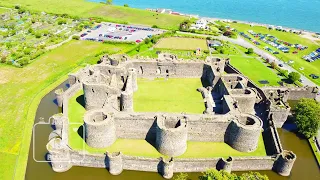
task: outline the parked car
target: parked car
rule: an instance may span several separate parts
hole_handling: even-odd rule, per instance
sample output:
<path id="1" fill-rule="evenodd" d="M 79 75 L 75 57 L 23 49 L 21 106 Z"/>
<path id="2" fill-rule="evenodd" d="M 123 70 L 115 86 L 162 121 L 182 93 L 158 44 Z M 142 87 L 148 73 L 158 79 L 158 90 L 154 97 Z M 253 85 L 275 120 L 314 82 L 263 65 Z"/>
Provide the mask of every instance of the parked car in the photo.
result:
<path id="1" fill-rule="evenodd" d="M 136 40 L 136 44 L 137 43 L 143 42 L 140 40 Z"/>
<path id="2" fill-rule="evenodd" d="M 280 53 L 276 51 L 274 52 L 272 53 L 274 54 L 278 54 Z"/>
<path id="3" fill-rule="evenodd" d="M 283 64 L 279 64 L 279 67 L 283 67 Z"/>
<path id="4" fill-rule="evenodd" d="M 309 76 L 313 78 L 314 79 L 318 79 L 320 77 L 314 74 L 310 74 Z"/>

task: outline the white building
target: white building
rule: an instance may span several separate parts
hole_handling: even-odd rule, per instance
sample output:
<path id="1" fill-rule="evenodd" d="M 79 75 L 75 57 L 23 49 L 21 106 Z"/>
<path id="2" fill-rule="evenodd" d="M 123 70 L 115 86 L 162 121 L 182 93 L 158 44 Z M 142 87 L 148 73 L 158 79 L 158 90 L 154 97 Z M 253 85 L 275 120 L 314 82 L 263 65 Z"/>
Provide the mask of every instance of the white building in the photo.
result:
<path id="1" fill-rule="evenodd" d="M 197 29 L 203 28 L 204 30 L 206 28 L 207 24 L 207 20 L 203 19 L 200 19 L 196 21 L 195 26 Z"/>

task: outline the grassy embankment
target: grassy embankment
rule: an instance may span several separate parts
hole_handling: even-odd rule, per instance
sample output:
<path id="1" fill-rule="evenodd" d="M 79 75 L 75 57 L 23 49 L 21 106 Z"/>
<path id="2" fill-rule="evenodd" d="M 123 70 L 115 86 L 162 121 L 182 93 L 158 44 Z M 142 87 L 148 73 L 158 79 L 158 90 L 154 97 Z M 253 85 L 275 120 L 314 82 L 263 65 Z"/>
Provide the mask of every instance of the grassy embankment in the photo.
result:
<path id="1" fill-rule="evenodd" d="M 201 83 L 199 79 L 169 79 L 168 81 L 160 80 L 154 80 L 138 79 L 139 89 L 134 95 L 134 110 L 142 112 L 152 112 L 157 111 L 176 112 L 201 113 L 204 109 L 203 101 L 200 93 L 195 90 L 195 88 L 201 87 Z M 83 124 L 83 116 L 86 111 L 82 105 L 78 103 L 76 99 L 84 93 L 80 90 L 76 95 L 71 98 L 69 102 L 69 113 L 69 119 L 71 123 L 79 123 L 74 125 L 70 126 L 69 133 L 69 142 L 71 147 L 80 150 L 86 149 L 84 150 L 94 153 L 103 153 L 107 151 L 111 152 L 120 151 L 124 154 L 133 156 L 154 157 L 156 158 L 162 156 L 151 144 L 144 140 L 122 139 L 118 139 L 111 147 L 98 149 L 89 147 L 77 133 L 79 126 Z M 256 151 L 249 153 L 238 152 L 225 143 L 209 142 L 188 142 L 188 150 L 182 155 L 177 158 L 207 158 L 212 157 L 245 156 L 265 156 L 266 154 L 263 140 L 261 135 L 259 142 L 258 148 Z M 188 83 L 188 87 L 184 85 Z M 153 93 L 147 93 L 149 92 L 155 92 Z"/>
<path id="2" fill-rule="evenodd" d="M 320 45 L 316 44 L 310 40 L 295 34 L 286 32 L 282 32 L 274 30 L 269 30 L 266 28 L 261 26 L 257 26 L 251 27 L 250 25 L 238 23 L 230 23 L 230 26 L 236 29 L 240 32 L 243 32 L 262 44 L 259 46 L 262 50 L 266 45 L 273 50 L 279 52 L 279 54 L 274 54 L 277 58 L 286 62 L 290 60 L 294 61 L 292 67 L 307 77 L 312 81 L 318 85 L 320 85 L 320 79 L 313 79 L 308 75 L 313 74 L 319 74 L 320 70 L 320 60 L 310 63 L 301 58 L 306 55 L 320 47 Z M 255 38 L 246 31 L 252 30 L 256 33 L 269 34 L 274 36 L 281 40 L 286 41 L 293 44 L 300 44 L 308 47 L 308 49 L 301 51 L 295 49 L 290 47 L 290 53 L 284 53 L 256 38 Z M 291 53 L 295 50 L 299 53 L 296 54 Z M 302 70 L 299 68 L 305 68 Z"/>
<path id="3" fill-rule="evenodd" d="M 56 81 L 64 77 L 65 81 L 67 74 L 84 63 L 96 60 L 95 55 L 102 52 L 111 53 L 117 52 L 125 48 L 129 48 L 129 44 L 114 45 L 98 43 L 86 41 L 72 41 L 41 56 L 33 63 L 23 68 L 15 68 L 10 66 L 0 65 L 0 97 L 1 101 L 0 106 L 1 110 L 0 119 L 0 179 L 23 179 L 27 162 L 28 155 L 31 136 L 31 132 L 36 110 L 41 98 L 58 85 Z"/>
<path id="4" fill-rule="evenodd" d="M 92 17 L 97 17 L 101 18 L 105 21 L 122 23 L 139 24 L 151 26 L 156 25 L 161 28 L 167 29 L 178 30 L 179 24 L 186 18 L 182 16 L 163 14 L 157 14 L 157 13 L 144 10 L 127 7 L 111 5 L 107 5 L 100 3 L 95 3 L 83 0 L 53 0 L 55 1 L 49 0 L 1 0 L 0 5 L 5 6 L 12 7 L 18 4 L 28 9 L 36 11 L 42 11 L 50 13 L 59 14 L 67 14 L 72 16 L 85 17 L 85 18 Z"/>

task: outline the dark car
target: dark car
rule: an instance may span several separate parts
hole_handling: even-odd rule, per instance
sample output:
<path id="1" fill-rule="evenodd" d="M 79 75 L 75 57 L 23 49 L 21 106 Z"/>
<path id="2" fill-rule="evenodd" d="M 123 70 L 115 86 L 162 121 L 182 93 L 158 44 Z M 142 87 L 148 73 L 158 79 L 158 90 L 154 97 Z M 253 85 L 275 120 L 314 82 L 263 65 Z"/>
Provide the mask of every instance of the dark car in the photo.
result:
<path id="1" fill-rule="evenodd" d="M 283 67 L 283 64 L 279 64 L 279 67 Z"/>
<path id="2" fill-rule="evenodd" d="M 320 77 L 314 74 L 310 74 L 309 76 L 313 78 L 314 79 L 318 79 Z"/>

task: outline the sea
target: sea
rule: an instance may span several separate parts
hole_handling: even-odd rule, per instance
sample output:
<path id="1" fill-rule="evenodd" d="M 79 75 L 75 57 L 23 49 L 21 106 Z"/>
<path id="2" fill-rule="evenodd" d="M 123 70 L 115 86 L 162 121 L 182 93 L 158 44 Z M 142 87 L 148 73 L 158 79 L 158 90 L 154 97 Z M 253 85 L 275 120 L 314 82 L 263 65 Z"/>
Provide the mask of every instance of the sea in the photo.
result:
<path id="1" fill-rule="evenodd" d="M 203 17 L 208 17 L 228 19 L 259 23 L 276 25 L 298 29 L 301 29 L 316 32 L 320 32 L 320 0 L 113 0 L 113 4 L 118 5 L 122 5 L 127 4 L 131 7 L 143 9 L 150 8 L 154 9 L 161 8 L 170 9 L 177 12 L 188 14 L 194 14 Z M 88 1 L 101 2 L 105 2 L 105 0 L 90 0 Z"/>

